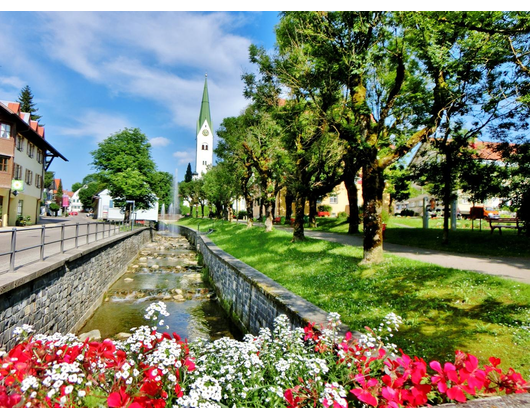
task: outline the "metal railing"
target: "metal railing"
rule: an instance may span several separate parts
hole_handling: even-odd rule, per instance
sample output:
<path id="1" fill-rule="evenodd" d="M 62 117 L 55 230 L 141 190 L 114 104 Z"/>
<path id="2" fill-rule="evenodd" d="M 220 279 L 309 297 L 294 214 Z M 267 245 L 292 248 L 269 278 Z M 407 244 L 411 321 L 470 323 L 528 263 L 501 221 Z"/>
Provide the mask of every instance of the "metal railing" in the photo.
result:
<path id="1" fill-rule="evenodd" d="M 133 230 L 134 223 L 125 224 L 121 222 L 99 222 L 52 225 L 44 225 L 36 227 L 16 228 L 0 231 L 0 252 L 0 270 L 0 274 L 13 271 L 29 264 L 41 261 L 50 256 L 63 253 L 68 250 L 104 239 L 124 231 Z M 7 265 L 6 255 L 10 257 Z M 9 243 L 9 251 L 5 250 Z M 20 260 L 18 268 L 15 264 Z M 17 249 L 17 244 L 22 247 Z M 25 257 L 20 257 L 23 252 Z"/>

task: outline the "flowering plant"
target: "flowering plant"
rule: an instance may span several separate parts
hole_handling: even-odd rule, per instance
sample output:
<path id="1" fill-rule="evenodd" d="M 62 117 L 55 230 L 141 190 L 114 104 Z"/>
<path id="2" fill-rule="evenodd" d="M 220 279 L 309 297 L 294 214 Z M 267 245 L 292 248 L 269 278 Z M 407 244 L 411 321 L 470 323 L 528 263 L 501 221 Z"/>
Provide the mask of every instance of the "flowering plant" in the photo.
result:
<path id="1" fill-rule="evenodd" d="M 519 374 L 510 369 L 504 374 L 499 367 L 500 360 L 491 357 L 489 364 L 480 369 L 476 357 L 457 351 L 454 363 L 426 362 L 416 357 L 412 358 L 398 350 L 385 340 L 399 324 L 400 318 L 391 313 L 376 330 L 367 329 L 367 333 L 356 337 L 349 333 L 343 338 L 336 331 L 341 322 L 337 314 L 330 314 L 329 325 L 317 332 L 312 325 L 304 329 L 292 328 L 286 316 L 277 317 L 273 331 L 263 328 L 258 336 L 247 335 L 242 342 L 226 338 L 210 342 L 203 340 L 187 343 L 176 334 L 160 333 L 156 327 L 139 327 L 125 342 L 114 342 L 107 339 L 100 342 L 81 341 L 73 334 L 33 335 L 33 329 L 26 325 L 15 330 L 20 342 L 10 351 L 0 355 L 0 407 L 350 407 L 361 406 L 384 407 L 416 407 L 455 401 L 459 402 L 494 393 L 513 393 L 526 392 L 528 385 Z M 157 321 L 160 316 L 167 316 L 165 305 L 160 302 L 147 308 L 146 318 Z"/>

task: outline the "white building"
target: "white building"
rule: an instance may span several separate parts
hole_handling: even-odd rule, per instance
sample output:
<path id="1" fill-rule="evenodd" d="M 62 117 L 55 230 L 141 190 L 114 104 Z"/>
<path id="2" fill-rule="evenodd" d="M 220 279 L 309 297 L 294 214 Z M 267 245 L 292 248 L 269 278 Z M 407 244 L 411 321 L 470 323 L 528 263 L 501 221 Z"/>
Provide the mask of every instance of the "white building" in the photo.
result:
<path id="1" fill-rule="evenodd" d="M 82 187 L 73 193 L 72 197 L 70 198 L 69 203 L 68 212 L 80 212 L 83 210 L 83 206 L 80 200 L 79 195 L 79 194 L 82 189 L 87 187 L 86 185 L 82 185 L 84 186 Z"/>
<path id="2" fill-rule="evenodd" d="M 114 199 L 110 196 L 109 191 L 106 189 L 97 194 L 95 210 L 97 220 L 98 219 L 116 221 L 123 221 L 125 215 L 122 207 L 114 207 Z M 147 210 L 135 210 L 131 216 L 132 220 L 139 221 L 141 220 L 157 222 L 159 210 L 158 199 L 154 205 L 154 206 Z"/>
<path id="3" fill-rule="evenodd" d="M 196 146 L 197 144 L 196 152 L 196 176 L 200 177 L 204 173 L 213 165 L 213 135 L 208 92 L 207 81 L 207 75 L 205 81 L 201 106 L 199 118 L 197 122 L 196 137 Z"/>

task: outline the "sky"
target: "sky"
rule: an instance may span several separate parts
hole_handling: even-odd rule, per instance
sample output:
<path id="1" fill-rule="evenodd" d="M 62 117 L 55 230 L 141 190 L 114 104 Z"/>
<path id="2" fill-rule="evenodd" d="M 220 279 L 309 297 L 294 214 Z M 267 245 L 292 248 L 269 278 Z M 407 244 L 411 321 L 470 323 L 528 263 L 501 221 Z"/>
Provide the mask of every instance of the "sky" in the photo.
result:
<path id="1" fill-rule="evenodd" d="M 49 11 L 1 11 L 0 60 L 0 101 L 17 101 L 22 88 L 28 84 L 33 94 L 35 104 L 45 128 L 45 139 L 69 161 L 54 159 L 49 169 L 63 181 L 63 188 L 70 190 L 73 183 L 80 182 L 88 174 L 95 173 L 90 152 L 98 148 L 98 142 L 126 128 L 139 128 L 150 140 L 152 157 L 158 169 L 177 176 L 178 182 L 183 179 L 188 163 L 195 169 L 195 131 L 200 109 L 205 78 L 207 73 L 211 113 L 215 133 L 224 118 L 238 115 L 248 103 L 243 96 L 242 73 L 254 70 L 248 59 L 248 48 L 252 43 L 271 49 L 275 46 L 274 27 L 278 20 L 278 11 L 227 12 L 76 11 Z M 214 133 L 214 147 L 217 139 Z"/>

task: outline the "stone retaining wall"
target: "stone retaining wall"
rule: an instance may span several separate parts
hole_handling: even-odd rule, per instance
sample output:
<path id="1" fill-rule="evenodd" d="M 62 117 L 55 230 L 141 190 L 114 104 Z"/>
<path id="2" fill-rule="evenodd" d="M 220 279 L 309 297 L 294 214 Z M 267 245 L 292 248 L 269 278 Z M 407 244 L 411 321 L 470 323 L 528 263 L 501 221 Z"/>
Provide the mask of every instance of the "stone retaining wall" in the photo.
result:
<path id="1" fill-rule="evenodd" d="M 205 234 L 201 234 L 192 229 L 180 225 L 180 233 L 186 237 L 190 243 L 196 247 L 198 253 L 202 256 L 204 263 L 222 306 L 230 317 L 242 332 L 257 335 L 262 327 L 273 328 L 273 320 L 281 314 L 287 315 L 293 327 L 305 327 L 310 322 L 314 322 L 316 327 L 326 324 L 328 313 L 288 290 L 263 274 L 218 248 Z M 340 332 L 346 333 L 348 327 L 344 325 Z"/>
<path id="2" fill-rule="evenodd" d="M 26 266 L 14 272 L 0 276 L 0 347 L 8 349 L 14 346 L 13 329 L 24 324 L 32 325 L 37 333 L 76 332 L 94 312 L 101 303 L 105 293 L 111 284 L 124 273 L 128 264 L 138 253 L 143 244 L 152 241 L 152 229 L 144 228 L 118 235 L 50 257 L 43 261 Z"/>

